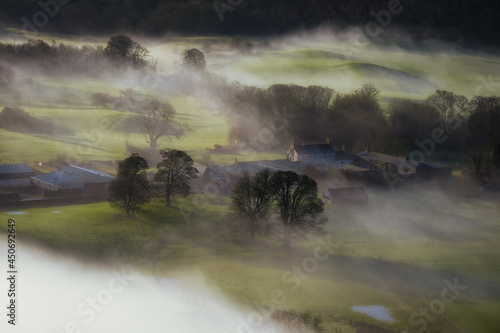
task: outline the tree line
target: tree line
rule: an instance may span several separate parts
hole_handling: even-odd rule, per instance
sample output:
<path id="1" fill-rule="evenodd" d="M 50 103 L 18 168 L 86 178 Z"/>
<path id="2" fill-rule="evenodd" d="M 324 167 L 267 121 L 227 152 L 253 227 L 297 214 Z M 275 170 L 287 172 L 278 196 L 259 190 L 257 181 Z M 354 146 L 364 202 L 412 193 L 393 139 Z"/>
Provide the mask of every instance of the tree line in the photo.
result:
<path id="1" fill-rule="evenodd" d="M 495 169 L 500 170 L 500 97 L 475 96 L 471 99 L 447 90 L 437 90 L 422 101 L 406 99 L 391 99 L 385 111 L 380 105 L 378 98 L 380 92 L 375 86 L 367 84 L 348 93 L 338 93 L 329 87 L 317 86 L 306 87 L 293 84 L 276 84 L 266 88 L 260 88 L 242 85 L 236 82 L 229 83 L 215 76 L 206 75 L 206 79 L 221 108 L 228 118 L 231 126 L 229 137 L 231 143 L 249 147 L 256 150 L 282 150 L 290 140 L 302 143 L 318 143 L 330 138 L 338 150 L 342 148 L 354 153 L 364 150 L 368 147 L 379 152 L 403 155 L 420 147 L 422 141 L 431 138 L 435 130 L 441 130 L 445 139 L 439 145 L 438 150 L 447 151 L 468 151 L 473 155 L 474 171 L 478 173 L 488 173 Z M 271 128 L 266 145 L 258 145 L 263 128 Z"/>
<path id="2" fill-rule="evenodd" d="M 50 13 L 56 11 L 58 15 L 52 15 L 43 28 L 50 31 L 76 34 L 101 33 L 113 33 L 120 31 L 158 35 L 174 33 L 213 35 L 220 34 L 274 35 L 304 28 L 311 28 L 327 25 L 340 29 L 355 26 L 363 26 L 376 19 L 373 13 L 382 17 L 383 25 L 386 19 L 381 11 L 388 9 L 388 0 L 367 1 L 363 0 L 314 0 L 267 1 L 261 0 L 235 1 L 220 0 L 216 1 L 178 0 L 165 1 L 157 0 L 129 1 L 74 0 L 56 9 L 49 9 Z M 500 3 L 491 0 L 468 1 L 439 0 L 431 1 L 421 1 L 401 0 L 397 2 L 404 8 L 398 15 L 394 15 L 389 22 L 392 27 L 402 29 L 416 37 L 439 39 L 453 41 L 464 41 L 468 43 L 500 44 L 500 37 L 497 33 L 500 27 Z M 45 11 L 37 1 L 13 0 L 0 1 L 0 11 L 3 21 L 18 28 L 23 24 L 21 17 L 31 19 L 35 13 Z M 222 21 L 215 7 L 223 8 Z"/>
<path id="3" fill-rule="evenodd" d="M 86 44 L 80 47 L 68 45 L 62 43 L 58 44 L 54 41 L 50 44 L 42 40 L 31 39 L 24 43 L 18 44 L 9 43 L 5 44 L 0 43 L 0 58 L 11 66 L 18 66 L 23 68 L 34 69 L 42 73 L 51 75 L 56 74 L 80 74 L 98 76 L 104 73 L 124 72 L 130 69 L 142 71 L 155 69 L 155 61 L 150 56 L 150 51 L 128 37 L 124 35 L 119 34 L 111 37 L 105 46 L 91 46 Z M 10 70 L 3 65 L 0 68 L 0 72 L 11 76 Z"/>

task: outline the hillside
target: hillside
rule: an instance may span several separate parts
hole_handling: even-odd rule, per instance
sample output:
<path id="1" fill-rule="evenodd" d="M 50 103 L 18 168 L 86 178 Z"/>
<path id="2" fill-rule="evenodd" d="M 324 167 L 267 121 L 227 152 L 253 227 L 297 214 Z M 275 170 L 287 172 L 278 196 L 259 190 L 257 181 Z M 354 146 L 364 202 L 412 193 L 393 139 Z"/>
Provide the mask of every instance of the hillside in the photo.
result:
<path id="1" fill-rule="evenodd" d="M 1 94 L 0 107 L 22 107 L 33 116 L 64 126 L 73 135 L 31 135 L 0 129 L 2 136 L 0 159 L 4 161 L 26 161 L 54 159 L 59 155 L 75 155 L 78 160 L 112 160 L 122 158 L 127 154 L 126 144 L 142 147 L 146 144 L 144 134 L 136 129 L 138 120 L 135 113 L 125 110 L 97 108 L 91 105 L 92 95 L 98 92 L 107 93 L 115 96 L 127 89 L 136 89 L 142 99 L 157 98 L 169 101 L 178 112 L 177 120 L 189 127 L 189 134 L 178 140 L 162 142 L 188 151 L 199 162 L 207 148 L 228 143 L 229 125 L 227 118 L 218 116 L 221 111 L 210 95 L 196 95 L 189 91 L 189 81 L 183 81 L 178 62 L 182 50 L 189 48 L 205 49 L 207 71 L 224 76 L 228 82 L 234 81 L 263 88 L 276 84 L 320 85 L 331 88 L 337 93 L 348 93 L 364 84 L 372 84 L 380 90 L 379 102 L 386 111 L 392 98 L 407 98 L 413 100 L 423 100 L 437 89 L 449 90 L 470 98 L 477 94 L 488 96 L 497 94 L 497 84 L 500 80 L 500 57 L 489 54 L 474 54 L 459 49 L 444 51 L 435 47 L 409 48 L 400 42 L 383 48 L 373 44 L 338 41 L 337 36 L 314 33 L 272 40 L 267 46 L 257 45 L 252 53 L 243 54 L 231 48 L 229 39 L 208 37 L 176 38 L 169 41 L 160 40 L 144 40 L 157 64 L 161 84 L 153 90 L 146 87 L 142 77 L 127 76 L 116 80 L 112 74 L 94 78 L 91 74 L 65 76 L 64 72 L 40 73 L 11 66 L 13 78 L 12 92 Z M 236 158 L 241 161 L 268 158 L 281 158 L 283 153 L 271 154 L 251 154 L 241 153 L 220 155 L 212 154 L 212 163 L 231 162 Z M 60 42 L 76 45 L 87 43 L 88 39 L 62 35 L 38 35 L 49 43 L 54 37 Z M 93 43 L 104 45 L 106 39 L 93 39 Z M 12 149 L 12 142 L 16 142 L 16 150 Z"/>

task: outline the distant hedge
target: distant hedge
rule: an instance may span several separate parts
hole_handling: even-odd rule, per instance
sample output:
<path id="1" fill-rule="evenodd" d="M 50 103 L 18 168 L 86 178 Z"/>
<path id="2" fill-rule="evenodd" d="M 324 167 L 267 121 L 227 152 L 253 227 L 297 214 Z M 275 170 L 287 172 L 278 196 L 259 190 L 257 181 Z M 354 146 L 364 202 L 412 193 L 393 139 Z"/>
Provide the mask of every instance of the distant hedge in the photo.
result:
<path id="1" fill-rule="evenodd" d="M 74 135 L 73 131 L 62 126 L 46 120 L 36 118 L 32 116 L 27 112 L 20 108 L 5 107 L 0 113 L 0 127 L 7 130 L 17 132 L 33 134 L 43 134 L 48 135 L 52 134 L 61 135 Z"/>

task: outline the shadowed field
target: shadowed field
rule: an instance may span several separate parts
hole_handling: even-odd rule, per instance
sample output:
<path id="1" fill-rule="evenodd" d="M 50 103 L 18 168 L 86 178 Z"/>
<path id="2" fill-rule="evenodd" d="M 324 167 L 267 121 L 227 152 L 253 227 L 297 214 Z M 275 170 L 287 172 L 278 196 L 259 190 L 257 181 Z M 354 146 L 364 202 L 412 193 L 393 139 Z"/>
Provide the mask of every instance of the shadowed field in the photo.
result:
<path id="1" fill-rule="evenodd" d="M 298 308 L 320 313 L 330 328 L 342 328 L 347 332 L 346 320 L 361 320 L 398 331 L 421 326 L 408 320 L 412 313 L 429 306 L 430 301 L 441 298 L 441 291 L 448 286 L 445 281 L 467 287 L 455 301 L 445 306 L 444 315 L 427 322 L 430 329 L 452 333 L 454 325 L 463 326 L 470 331 L 493 332 L 499 330 L 494 309 L 500 309 L 500 251 L 496 241 L 500 235 L 500 219 L 495 205 L 486 203 L 471 203 L 459 198 L 449 198 L 437 193 L 401 193 L 397 195 L 370 190 L 370 205 L 362 209 L 327 207 L 329 220 L 326 226 L 327 235 L 295 241 L 291 252 L 283 250 L 278 234 L 269 238 L 259 238 L 256 245 L 235 240 L 242 238 L 233 228 L 239 223 L 230 217 L 227 198 L 197 195 L 185 200 L 176 200 L 173 208 L 167 208 L 160 202 L 152 202 L 139 212 L 137 220 L 123 218 L 105 203 L 88 205 L 25 210 L 26 214 L 15 216 L 21 240 L 88 260 L 104 263 L 117 261 L 130 263 L 147 274 L 187 280 L 195 272 L 205 277 L 211 286 L 238 304 L 251 307 L 270 299 L 271 292 L 277 288 L 284 293 L 287 302 L 272 305 L 278 308 Z M 359 305 L 382 305 L 389 309 L 396 322 L 386 324 L 350 309 Z M 185 207 L 191 207 L 194 199 L 208 199 L 211 204 L 186 214 Z M 331 251 L 324 260 L 313 259 L 320 243 Z"/>

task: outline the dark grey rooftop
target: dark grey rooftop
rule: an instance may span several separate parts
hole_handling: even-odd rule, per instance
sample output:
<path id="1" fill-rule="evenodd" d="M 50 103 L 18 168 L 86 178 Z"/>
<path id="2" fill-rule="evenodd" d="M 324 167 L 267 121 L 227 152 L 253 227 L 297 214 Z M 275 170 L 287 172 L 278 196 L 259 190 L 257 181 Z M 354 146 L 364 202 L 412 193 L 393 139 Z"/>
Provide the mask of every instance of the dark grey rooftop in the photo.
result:
<path id="1" fill-rule="evenodd" d="M 0 174 L 8 174 L 27 173 L 33 173 L 36 171 L 35 170 L 26 164 L 7 164 L 5 165 L 0 165 Z"/>
<path id="2" fill-rule="evenodd" d="M 346 161 L 351 160 L 351 159 L 348 154 L 344 151 L 335 151 L 335 160 L 338 161 Z"/>
<path id="3" fill-rule="evenodd" d="M 252 162 L 241 162 L 228 166 L 213 166 L 207 167 L 206 171 L 202 177 L 208 178 L 220 176 L 225 178 L 229 178 L 233 175 L 239 175 L 243 172 L 247 172 L 251 173 L 259 171 L 263 169 L 268 168 L 273 171 L 294 171 L 298 173 L 302 172 L 306 168 L 311 165 L 311 163 L 305 162 L 291 162 L 285 159 L 281 159 L 279 160 L 251 161 Z"/>
<path id="4" fill-rule="evenodd" d="M 402 167 L 405 167 L 409 169 L 415 169 L 415 168 L 410 162 L 403 158 L 397 157 L 392 156 L 374 152 L 368 152 L 364 151 L 355 155 L 365 160 L 372 160 L 376 161 L 385 162 Z"/>
<path id="5" fill-rule="evenodd" d="M 335 152 L 331 145 L 327 144 L 311 144 L 309 145 L 296 145 L 294 148 L 298 155 L 306 154 L 326 154 L 333 153 Z"/>
<path id="6" fill-rule="evenodd" d="M 38 175 L 30 178 L 35 179 L 51 184 L 54 184 L 62 188 L 83 188 L 84 184 L 95 183 L 108 183 L 114 180 L 116 178 L 109 175 L 95 170 L 83 168 L 77 166 L 71 165 L 52 172 Z"/>

